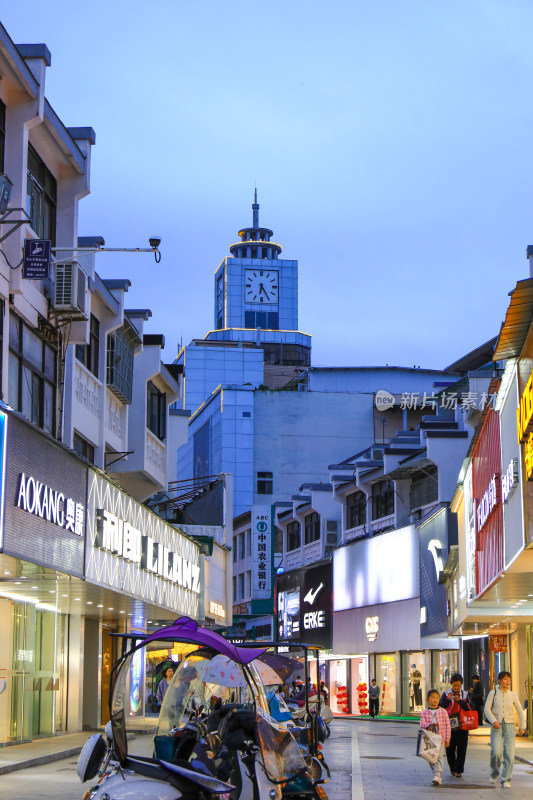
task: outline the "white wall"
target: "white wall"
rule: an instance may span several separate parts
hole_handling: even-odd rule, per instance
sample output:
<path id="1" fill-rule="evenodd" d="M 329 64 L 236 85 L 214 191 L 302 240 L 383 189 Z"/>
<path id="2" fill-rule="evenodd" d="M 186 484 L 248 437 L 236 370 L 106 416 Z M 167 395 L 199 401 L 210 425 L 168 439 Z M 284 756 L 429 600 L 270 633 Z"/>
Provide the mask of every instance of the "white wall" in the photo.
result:
<path id="1" fill-rule="evenodd" d="M 362 392 L 374 393 L 381 389 L 385 390 L 394 395 L 400 395 L 404 392 L 422 392 L 432 393 L 435 381 L 453 383 L 456 377 L 438 371 L 398 367 L 397 368 L 377 367 L 373 368 L 353 367 L 343 368 L 339 367 L 325 368 L 316 367 L 310 370 L 309 379 L 309 390 L 314 391 Z"/>

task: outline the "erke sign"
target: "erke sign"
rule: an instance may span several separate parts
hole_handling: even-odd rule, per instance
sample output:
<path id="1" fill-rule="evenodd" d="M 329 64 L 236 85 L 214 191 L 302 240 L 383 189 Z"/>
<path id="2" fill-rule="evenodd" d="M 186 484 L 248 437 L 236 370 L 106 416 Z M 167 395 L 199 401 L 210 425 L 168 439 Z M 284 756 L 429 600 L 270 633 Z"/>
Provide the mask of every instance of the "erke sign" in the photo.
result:
<path id="1" fill-rule="evenodd" d="M 303 616 L 303 626 L 305 630 L 318 629 L 326 627 L 326 612 L 323 610 L 315 610 L 311 611 L 305 612 Z M 321 581 L 318 587 L 310 589 L 303 599 L 304 602 L 312 606 L 320 593 L 325 587 L 324 583 Z"/>
<path id="2" fill-rule="evenodd" d="M 154 541 L 150 536 L 144 535 L 130 524 L 105 509 L 97 509 L 97 530 L 94 543 L 95 547 L 105 550 L 131 562 L 139 564 L 142 569 L 157 575 L 195 593 L 200 593 L 200 568 L 181 556 L 159 543 Z"/>

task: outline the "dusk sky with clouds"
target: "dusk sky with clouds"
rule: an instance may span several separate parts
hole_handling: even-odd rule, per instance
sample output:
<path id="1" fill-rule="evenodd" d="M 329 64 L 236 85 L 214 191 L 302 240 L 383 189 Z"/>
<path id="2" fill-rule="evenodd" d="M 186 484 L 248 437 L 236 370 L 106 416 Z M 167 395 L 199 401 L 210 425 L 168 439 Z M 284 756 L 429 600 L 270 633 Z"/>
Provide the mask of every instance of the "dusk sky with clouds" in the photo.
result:
<path id="1" fill-rule="evenodd" d="M 213 274 L 241 227 L 250 225 L 254 184 L 258 187 L 261 223 L 273 229 L 285 257 L 299 260 L 299 329 L 312 334 L 314 365 L 390 364 L 441 368 L 498 333 L 508 302 L 507 293 L 529 272 L 524 249 L 533 242 L 533 4 L 528 0 L 328 0 L 271 0 L 253 3 L 242 0 L 95 0 L 87 5 L 58 0 L 1 3 L 0 20 L 15 43 L 46 43 L 53 54 L 45 85 L 48 100 L 66 126 L 92 126 L 96 133 L 91 172 L 91 195 L 80 202 L 80 235 L 103 235 L 108 246 L 146 246 L 150 233 L 162 236 L 162 262 L 157 266 L 150 255 L 99 254 L 96 268 L 102 277 L 127 277 L 132 281 L 127 306 L 152 308 L 153 318 L 146 332 L 166 334 L 166 360 L 175 358 L 178 342 L 203 337 L 213 326 Z"/>

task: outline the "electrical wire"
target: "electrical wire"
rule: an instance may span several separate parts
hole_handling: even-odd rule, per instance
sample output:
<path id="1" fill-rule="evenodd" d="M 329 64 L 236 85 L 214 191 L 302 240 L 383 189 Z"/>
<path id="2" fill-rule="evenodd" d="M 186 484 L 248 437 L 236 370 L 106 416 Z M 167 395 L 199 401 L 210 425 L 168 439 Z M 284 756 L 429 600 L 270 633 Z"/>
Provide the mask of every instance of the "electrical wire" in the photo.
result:
<path id="1" fill-rule="evenodd" d="M 0 249 L 0 251 L 5 261 L 11 270 L 15 270 L 19 268 L 23 263 L 23 257 L 21 260 L 16 266 L 13 266 L 8 259 L 6 255 L 2 249 Z"/>

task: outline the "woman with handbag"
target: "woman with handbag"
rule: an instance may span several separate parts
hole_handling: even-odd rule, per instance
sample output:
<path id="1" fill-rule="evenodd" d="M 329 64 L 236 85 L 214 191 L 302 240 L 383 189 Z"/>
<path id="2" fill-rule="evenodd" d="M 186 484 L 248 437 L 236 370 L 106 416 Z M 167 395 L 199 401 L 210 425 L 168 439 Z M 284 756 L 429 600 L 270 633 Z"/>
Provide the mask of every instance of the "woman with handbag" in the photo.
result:
<path id="1" fill-rule="evenodd" d="M 498 687 L 490 691 L 487 697 L 485 708 L 485 715 L 491 726 L 491 754 L 490 758 L 491 774 L 491 782 L 496 785 L 500 779 L 502 788 L 510 788 L 514 761 L 516 732 L 515 725 L 514 710 L 516 709 L 519 720 L 519 735 L 522 735 L 526 726 L 526 717 L 517 695 L 510 689 L 511 681 L 511 674 L 507 671 L 502 671 L 497 675 Z M 503 768 L 500 777 L 500 770 L 503 755 Z"/>
<path id="2" fill-rule="evenodd" d="M 440 699 L 439 706 L 446 710 L 450 719 L 451 731 L 450 743 L 446 750 L 447 759 L 451 775 L 458 778 L 462 777 L 468 744 L 468 729 L 461 728 L 461 712 L 472 711 L 467 701 L 468 695 L 462 688 L 463 676 L 456 672 L 450 678 L 450 690 L 443 693 Z"/>

